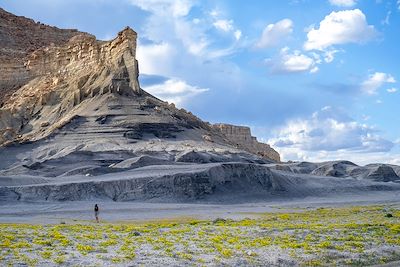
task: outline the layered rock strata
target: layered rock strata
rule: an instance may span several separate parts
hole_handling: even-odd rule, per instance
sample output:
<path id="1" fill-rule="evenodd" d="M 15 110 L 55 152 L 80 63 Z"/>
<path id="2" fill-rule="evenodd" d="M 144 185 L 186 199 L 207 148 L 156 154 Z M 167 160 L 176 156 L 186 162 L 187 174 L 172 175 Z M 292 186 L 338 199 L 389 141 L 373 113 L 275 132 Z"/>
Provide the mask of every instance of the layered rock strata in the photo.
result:
<path id="1" fill-rule="evenodd" d="M 111 174 L 100 177 L 84 179 L 78 176 L 72 178 L 67 182 L 52 182 L 32 185 L 20 186 L 0 187 L 0 201 L 68 201 L 100 199 L 118 201 L 145 201 L 182 202 L 195 201 L 218 202 L 222 201 L 237 202 L 274 199 L 284 199 L 297 197 L 337 195 L 341 193 L 361 193 L 377 191 L 389 191 L 400 190 L 400 184 L 373 183 L 369 181 L 345 180 L 337 178 L 311 177 L 281 173 L 262 165 L 243 163 L 215 163 L 211 164 L 205 164 L 172 166 L 166 170 L 163 166 L 155 167 L 148 167 L 125 172 L 123 177 L 117 174 Z M 163 171 L 157 174 L 154 173 L 161 170 Z"/>
<path id="2" fill-rule="evenodd" d="M 131 140 L 139 140 L 151 136 L 162 139 L 175 138 L 179 135 L 184 135 L 191 129 L 196 129 L 187 137 L 205 143 L 225 145 L 228 150 L 243 150 L 268 159 L 279 161 L 279 155 L 266 144 L 259 143 L 247 133 L 250 139 L 235 138 L 219 127 L 212 127 L 189 112 L 176 109 L 174 105 L 163 102 L 140 89 L 138 78 L 139 72 L 136 57 L 137 34 L 130 28 L 123 29 L 112 41 L 97 41 L 94 36 L 74 30 L 62 30 L 55 27 L 47 26 L 22 17 L 15 16 L 0 9 L 0 42 L 5 45 L 0 49 L 0 57 L 6 59 L 0 64 L 2 87 L 0 94 L 2 101 L 0 112 L 0 146 L 35 141 L 60 133 L 72 136 L 78 132 L 82 134 L 101 134 L 101 138 L 115 137 Z"/>
<path id="3" fill-rule="evenodd" d="M 219 124 L 214 124 L 212 128 L 216 129 L 225 135 L 228 139 L 230 141 L 239 148 L 243 149 L 251 153 L 259 155 L 264 158 L 271 159 L 278 162 L 280 161 L 280 157 L 279 153 L 272 148 L 267 144 L 257 141 L 257 138 L 251 135 L 251 131 L 249 127 L 226 124 L 221 123 Z"/>
<path id="4" fill-rule="evenodd" d="M 32 70 L 25 64 L 29 61 L 28 57 L 35 51 L 41 48 L 64 45 L 74 36 L 79 35 L 92 36 L 88 34 L 80 32 L 74 29 L 61 29 L 43 24 L 34 20 L 20 16 L 16 16 L 0 8 L 0 98 L 0 105 L 14 92 L 29 81 L 36 77 L 38 73 Z"/>
<path id="5" fill-rule="evenodd" d="M 56 129 L 69 122 L 71 118 L 68 114 L 84 100 L 98 95 L 113 94 L 131 97 L 142 94 L 138 82 L 138 64 L 135 56 L 137 34 L 131 29 L 126 27 L 116 38 L 109 42 L 97 41 L 94 37 L 85 34 L 72 37 L 64 46 L 52 46 L 38 49 L 26 57 L 24 64 L 26 71 L 30 72 L 35 78 L 23 86 L 6 100 L 0 110 L 0 127 L 1 131 L 0 144 L 8 141 L 23 140 L 36 140 L 42 138 Z"/>

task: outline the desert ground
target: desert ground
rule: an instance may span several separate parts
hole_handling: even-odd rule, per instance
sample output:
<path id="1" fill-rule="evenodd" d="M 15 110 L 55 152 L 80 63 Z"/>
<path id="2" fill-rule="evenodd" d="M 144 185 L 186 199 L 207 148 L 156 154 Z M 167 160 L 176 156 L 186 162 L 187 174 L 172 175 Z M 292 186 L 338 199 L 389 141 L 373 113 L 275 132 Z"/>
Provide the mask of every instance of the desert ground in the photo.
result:
<path id="1" fill-rule="evenodd" d="M 1 205 L 0 218 L 1 253 L 0 258 L 1 265 L 18 266 L 100 266 L 163 266 L 167 265 L 174 266 L 315 266 L 396 266 L 400 258 L 400 199 L 398 193 L 385 192 L 385 194 L 365 195 L 345 195 L 335 198 L 309 198 L 270 202 L 259 202 L 240 204 L 194 203 L 189 204 L 124 202 L 101 201 L 96 202 L 100 207 L 100 223 L 94 222 L 93 201 L 34 203 L 9 203 Z"/>

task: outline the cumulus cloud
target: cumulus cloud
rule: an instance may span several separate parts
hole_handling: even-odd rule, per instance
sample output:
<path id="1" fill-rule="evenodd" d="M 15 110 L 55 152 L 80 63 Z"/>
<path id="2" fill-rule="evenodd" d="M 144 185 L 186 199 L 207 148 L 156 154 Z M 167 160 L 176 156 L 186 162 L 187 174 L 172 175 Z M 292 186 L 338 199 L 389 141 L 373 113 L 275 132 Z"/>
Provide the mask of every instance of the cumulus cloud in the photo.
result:
<path id="1" fill-rule="evenodd" d="M 229 31 L 233 30 L 233 20 L 219 19 L 212 24 L 216 27 L 216 28 L 225 32 L 229 32 Z"/>
<path id="2" fill-rule="evenodd" d="M 361 87 L 362 91 L 368 94 L 376 94 L 379 89 L 386 83 L 395 83 L 396 81 L 392 75 L 390 74 L 385 73 L 381 72 L 376 72 L 374 73 L 369 75 L 368 79 L 367 79 L 362 83 Z"/>
<path id="3" fill-rule="evenodd" d="M 236 40 L 238 40 L 241 38 L 242 34 L 241 30 L 235 29 L 233 20 L 221 19 L 217 19 L 213 24 L 213 25 L 216 29 L 226 33 L 232 33 Z"/>
<path id="4" fill-rule="evenodd" d="M 295 160 L 301 154 L 304 160 L 307 155 L 314 155 L 324 153 L 328 154 L 337 153 L 346 153 L 350 154 L 359 153 L 377 153 L 390 151 L 393 147 L 394 143 L 381 137 L 378 130 L 371 126 L 357 122 L 345 114 L 343 111 L 328 106 L 314 113 L 308 118 L 290 121 L 275 132 L 275 136 L 268 141 L 282 153 L 288 155 L 296 155 Z"/>
<path id="5" fill-rule="evenodd" d="M 357 1 L 358 0 L 329 0 L 330 4 L 333 5 L 343 7 L 350 7 L 356 5 Z"/>
<path id="6" fill-rule="evenodd" d="M 228 46 L 230 54 L 236 50 L 232 48 L 241 37 L 242 33 L 239 29 L 234 26 L 233 20 L 222 17 L 219 13 L 214 12 L 210 13 L 202 10 L 201 17 L 194 18 L 190 15 L 192 10 L 198 3 L 198 1 L 192 0 L 178 0 L 174 1 L 164 0 L 130 0 L 130 3 L 150 13 L 145 22 L 141 39 L 143 37 L 156 43 L 165 43 L 175 48 L 180 51 L 180 57 L 182 57 L 182 52 L 186 52 L 196 57 L 201 57 L 206 60 L 209 55 L 226 56 Z M 230 40 L 218 40 L 209 33 L 211 28 L 215 28 L 224 33 L 230 33 Z M 225 53 L 218 53 L 221 49 Z"/>
<path id="7" fill-rule="evenodd" d="M 318 50 L 322 51 L 332 46 L 337 45 L 351 43 L 364 43 L 376 37 L 377 32 L 373 26 L 368 24 L 365 16 L 362 11 L 358 9 L 348 10 L 333 12 L 326 16 L 320 23 L 319 28 L 312 28 L 307 34 L 307 40 L 304 45 L 304 50 Z"/>
<path id="8" fill-rule="evenodd" d="M 390 88 L 386 90 L 388 91 L 386 92 L 390 93 L 394 93 L 398 91 L 397 88 Z"/>
<path id="9" fill-rule="evenodd" d="M 170 58 L 174 57 L 175 53 L 175 49 L 171 45 L 167 43 L 156 43 L 144 45 L 139 42 L 137 49 L 137 58 L 140 63 L 140 71 L 144 73 L 151 74 L 159 74 L 168 73 L 169 64 Z"/>
<path id="10" fill-rule="evenodd" d="M 184 105 L 184 102 L 197 95 L 205 92 L 210 89 L 205 88 L 201 88 L 187 84 L 185 81 L 178 79 L 173 78 L 165 81 L 161 83 L 147 86 L 143 86 L 144 90 L 160 98 L 165 101 L 171 102 L 178 106 Z"/>
<path id="11" fill-rule="evenodd" d="M 284 19 L 280 21 L 279 21 L 274 24 L 270 24 L 264 29 L 260 39 L 259 39 L 255 45 L 258 48 L 264 48 L 273 46 L 277 45 L 283 40 L 289 36 L 293 31 L 293 22 L 289 19 Z"/>
<path id="12" fill-rule="evenodd" d="M 235 22 L 224 14 L 223 10 L 211 12 L 207 5 L 203 5 L 199 8 L 200 3 L 196 0 L 179 0 L 175 1 L 165 0 L 128 0 L 132 4 L 148 12 L 142 24 L 138 41 L 137 56 L 140 63 L 140 74 L 160 75 L 166 77 L 182 77 L 198 84 L 207 84 L 207 88 L 233 88 L 242 82 L 241 69 L 233 62 L 222 58 L 237 52 L 241 47 L 243 38 L 241 30 L 235 26 Z M 230 31 L 226 32 L 221 29 L 216 29 L 214 22 L 224 20 L 228 23 L 216 23 L 222 28 Z M 207 79 L 204 78 L 204 71 L 207 67 Z M 229 74 L 229 80 L 225 75 L 221 75 L 221 69 L 225 74 Z"/>
<path id="13" fill-rule="evenodd" d="M 278 73 L 276 74 L 285 73 L 290 73 L 307 72 L 314 73 L 318 71 L 317 62 L 319 62 L 318 59 L 313 59 L 315 58 L 302 54 L 300 50 L 296 50 L 291 53 L 289 47 L 284 47 L 286 48 L 281 49 L 279 56 L 276 58 L 271 59 L 271 58 L 265 60 L 270 69 L 272 73 Z"/>

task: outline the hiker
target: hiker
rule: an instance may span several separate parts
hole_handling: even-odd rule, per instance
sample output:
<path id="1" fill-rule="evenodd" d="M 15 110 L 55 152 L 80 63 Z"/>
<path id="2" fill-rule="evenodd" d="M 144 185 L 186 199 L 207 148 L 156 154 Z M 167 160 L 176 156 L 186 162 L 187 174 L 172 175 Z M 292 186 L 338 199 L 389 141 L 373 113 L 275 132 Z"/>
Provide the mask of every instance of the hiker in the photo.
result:
<path id="1" fill-rule="evenodd" d="M 99 208 L 97 204 L 95 204 L 94 210 L 96 222 L 99 223 L 99 216 L 98 218 L 99 212 Z"/>

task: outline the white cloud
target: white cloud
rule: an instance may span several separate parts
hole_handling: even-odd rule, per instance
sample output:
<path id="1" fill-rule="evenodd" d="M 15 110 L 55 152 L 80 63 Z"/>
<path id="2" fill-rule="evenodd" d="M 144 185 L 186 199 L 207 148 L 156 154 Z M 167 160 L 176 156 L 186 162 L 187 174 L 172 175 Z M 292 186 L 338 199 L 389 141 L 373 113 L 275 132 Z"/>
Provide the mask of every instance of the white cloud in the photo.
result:
<path id="1" fill-rule="evenodd" d="M 330 4 L 332 5 L 344 7 L 350 7 L 356 5 L 357 1 L 358 0 L 329 0 Z"/>
<path id="2" fill-rule="evenodd" d="M 392 75 L 386 73 L 380 72 L 376 72 L 374 73 L 369 75 L 368 79 L 363 82 L 361 86 L 362 91 L 368 94 L 376 94 L 378 90 L 383 84 L 388 83 L 395 83 L 396 81 Z"/>
<path id="3" fill-rule="evenodd" d="M 219 16 L 221 12 L 217 9 L 214 9 L 210 11 L 209 14 L 210 16 L 214 17 L 218 17 Z"/>
<path id="4" fill-rule="evenodd" d="M 274 24 L 270 24 L 264 29 L 261 37 L 255 45 L 258 48 L 264 48 L 274 46 L 279 44 L 282 40 L 286 38 L 292 33 L 293 29 L 293 22 L 289 19 L 284 19 Z"/>
<path id="5" fill-rule="evenodd" d="M 373 25 L 368 25 L 365 16 L 362 11 L 358 9 L 349 10 L 333 12 L 328 15 L 321 21 L 318 29 L 312 28 L 307 34 L 307 40 L 304 45 L 304 50 L 320 50 L 322 51 L 334 45 L 350 43 L 363 43 L 372 39 L 376 36 L 377 33 Z"/>
<path id="6" fill-rule="evenodd" d="M 328 106 L 314 113 L 308 118 L 289 121 L 287 124 L 275 131 L 274 137 L 267 141 L 276 148 L 286 160 L 292 159 L 311 160 L 309 159 L 320 161 L 325 158 L 326 159 L 333 158 L 339 155 L 353 156 L 363 152 L 363 158 L 366 153 L 381 153 L 390 151 L 393 147 L 394 143 L 381 137 L 378 130 L 370 126 L 356 122 L 340 110 Z"/>
<path id="7" fill-rule="evenodd" d="M 168 73 L 169 62 L 175 55 L 175 50 L 170 44 L 166 43 L 154 44 L 144 45 L 139 42 L 137 49 L 137 56 L 136 54 L 137 59 L 140 63 L 140 72 L 148 74 L 161 74 Z"/>
<path id="8" fill-rule="evenodd" d="M 386 92 L 390 93 L 394 93 L 398 91 L 397 88 L 390 88 L 386 90 L 388 91 Z"/>
<path id="9" fill-rule="evenodd" d="M 386 15 L 385 19 L 381 21 L 381 24 L 384 25 L 390 25 L 390 22 L 391 10 L 389 10 Z"/>
<path id="10" fill-rule="evenodd" d="M 238 40 L 241 38 L 242 34 L 243 33 L 239 30 L 236 30 L 234 33 L 235 39 Z"/>
<path id="11" fill-rule="evenodd" d="M 234 27 L 233 26 L 233 21 L 231 20 L 221 19 L 217 19 L 213 24 L 215 27 L 216 28 L 225 32 L 227 32 L 232 31 Z"/>
<path id="12" fill-rule="evenodd" d="M 274 59 L 266 59 L 266 63 L 270 68 L 272 73 L 286 73 L 307 72 L 313 73 L 318 71 L 317 63 L 315 59 L 306 55 L 302 54 L 299 50 L 295 50 L 292 54 L 287 46 L 286 48 L 281 49 L 279 57 Z"/>
<path id="13" fill-rule="evenodd" d="M 334 59 L 334 55 L 338 52 L 340 51 L 338 50 L 333 49 L 331 50 L 325 51 L 324 54 L 324 61 L 327 63 L 331 63 Z"/>
<path id="14" fill-rule="evenodd" d="M 153 85 L 142 88 L 149 93 L 154 95 L 165 101 L 167 101 L 175 104 L 180 107 L 184 102 L 197 95 L 205 92 L 209 90 L 205 88 L 201 88 L 187 84 L 185 81 L 178 79 L 169 79 L 164 82 L 160 84 Z"/>
<path id="15" fill-rule="evenodd" d="M 213 25 L 216 29 L 226 33 L 232 33 L 235 39 L 238 40 L 241 38 L 242 34 L 242 32 L 234 27 L 234 23 L 233 20 L 221 19 L 217 19 L 214 23 L 213 21 Z"/>
<path id="16" fill-rule="evenodd" d="M 174 1 L 166 0 L 130 0 L 130 3 L 150 13 L 146 20 L 143 29 L 143 37 L 156 43 L 166 43 L 180 51 L 180 57 L 182 57 L 182 53 L 186 52 L 196 57 L 201 57 L 206 61 L 209 55 L 216 55 L 225 56 L 228 47 L 231 54 L 236 51 L 231 43 L 235 44 L 241 37 L 242 33 L 239 29 L 235 28 L 233 20 L 223 18 L 220 12 L 214 11 L 213 12 L 203 11 L 201 19 L 199 17 L 192 19 L 189 15 L 193 7 L 199 3 L 195 0 L 178 0 Z M 210 28 L 216 28 L 221 31 L 230 33 L 230 38 L 228 42 L 225 40 L 221 41 L 210 34 Z M 220 54 L 220 50 L 226 51 Z"/>
<path id="17" fill-rule="evenodd" d="M 137 55 L 141 74 L 150 74 L 168 77 L 181 77 L 196 83 L 203 83 L 205 78 L 208 88 L 237 88 L 243 81 L 241 70 L 234 62 L 227 60 L 222 60 L 223 57 L 236 53 L 242 44 L 242 32 L 232 24 L 234 28 L 228 33 L 221 31 L 219 37 L 213 24 L 218 20 L 230 20 L 221 9 L 210 12 L 209 8 L 196 0 L 180 0 L 176 1 L 166 0 L 128 0 L 134 5 L 148 12 L 144 19 L 138 41 Z M 201 9 L 196 9 L 196 16 L 192 15 L 194 7 L 201 4 Z M 207 77 L 204 76 L 205 67 L 207 71 Z"/>
<path id="18" fill-rule="evenodd" d="M 182 17 L 188 15 L 192 7 L 194 6 L 195 2 L 191 0 L 177 0 L 173 1 L 165 0 L 129 0 L 133 5 L 137 6 L 142 9 L 149 12 L 161 14 L 161 13 L 166 14 L 172 15 L 174 17 Z"/>

